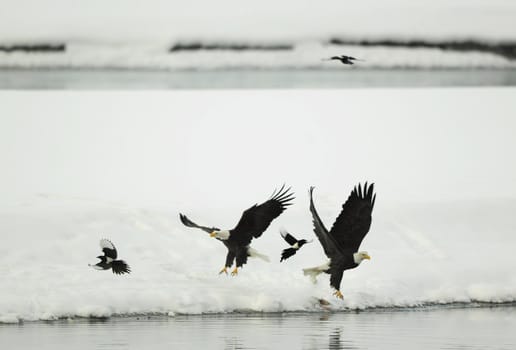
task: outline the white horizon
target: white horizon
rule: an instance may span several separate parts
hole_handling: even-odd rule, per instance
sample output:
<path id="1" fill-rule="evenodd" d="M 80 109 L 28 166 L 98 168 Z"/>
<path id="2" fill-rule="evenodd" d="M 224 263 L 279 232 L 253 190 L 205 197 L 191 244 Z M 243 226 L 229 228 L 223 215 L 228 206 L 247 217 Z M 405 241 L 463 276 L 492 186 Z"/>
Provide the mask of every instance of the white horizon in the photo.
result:
<path id="1" fill-rule="evenodd" d="M 362 1 L 358 2 L 330 0 L 316 2 L 287 0 L 280 2 L 269 0 L 251 3 L 229 0 L 214 3 L 197 0 L 187 2 L 158 0 L 151 1 L 131 0 L 106 2 L 101 0 L 88 1 L 87 5 L 77 0 L 51 0 L 47 1 L 21 0 L 5 0 L 0 15 L 0 41 L 49 40 L 101 41 L 114 43 L 127 42 L 159 42 L 168 43 L 177 40 L 269 40 L 277 41 L 316 40 L 346 36 L 360 38 L 389 37 L 416 38 L 476 38 L 494 40 L 515 40 L 514 21 L 516 14 L 516 3 L 502 0 L 485 1 L 457 0 L 452 2 L 441 0 L 426 0 L 415 2 L 407 0 Z"/>

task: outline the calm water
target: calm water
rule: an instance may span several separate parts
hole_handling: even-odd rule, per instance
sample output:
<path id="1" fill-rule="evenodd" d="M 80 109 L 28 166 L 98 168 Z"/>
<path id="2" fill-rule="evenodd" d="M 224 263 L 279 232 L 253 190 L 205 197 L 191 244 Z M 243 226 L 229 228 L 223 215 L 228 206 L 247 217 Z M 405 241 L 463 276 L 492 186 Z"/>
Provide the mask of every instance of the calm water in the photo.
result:
<path id="1" fill-rule="evenodd" d="M 516 349 L 516 307 L 497 307 L 493 308 L 447 308 L 404 311 L 372 311 L 356 313 L 260 315 L 234 315 L 115 318 L 103 321 L 76 320 L 28 323 L 17 325 L 0 325 L 0 349 L 68 349 L 235 349 L 418 349 L 483 349 Z"/>
<path id="2" fill-rule="evenodd" d="M 0 89 L 240 89 L 253 88 L 257 89 L 322 88 L 385 87 L 428 87 L 451 86 L 516 86 L 516 70 L 502 70 L 490 69 L 480 70 L 458 69 L 408 70 L 398 69 L 382 70 L 350 69 L 344 68 L 336 70 L 233 70 L 209 71 L 136 71 L 112 70 L 0 70 Z"/>

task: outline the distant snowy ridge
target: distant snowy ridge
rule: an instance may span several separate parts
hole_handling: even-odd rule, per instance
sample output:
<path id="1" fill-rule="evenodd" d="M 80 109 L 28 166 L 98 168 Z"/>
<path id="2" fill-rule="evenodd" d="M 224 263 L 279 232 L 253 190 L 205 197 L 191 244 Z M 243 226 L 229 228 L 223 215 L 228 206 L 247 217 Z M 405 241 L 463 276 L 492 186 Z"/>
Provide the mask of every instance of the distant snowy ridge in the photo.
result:
<path id="1" fill-rule="evenodd" d="M 397 47 L 414 48 L 436 48 L 448 51 L 477 52 L 488 52 L 500 55 L 510 59 L 516 59 L 516 42 L 507 41 L 503 42 L 494 42 L 474 40 L 447 40 L 443 41 L 435 40 L 411 40 L 371 39 L 359 40 L 334 38 L 329 41 L 330 44 L 347 46 L 345 45 L 368 46 L 366 47 L 375 46 Z"/>
<path id="2" fill-rule="evenodd" d="M 483 68 L 512 69 L 516 68 L 516 44 L 509 42 L 498 43 L 483 41 L 359 40 L 345 39 L 332 39 L 328 41 L 305 41 L 293 43 L 255 42 L 179 41 L 171 45 L 131 43 L 120 44 L 72 42 L 62 43 L 45 43 L 0 45 L 0 68 L 59 68 L 80 69 L 84 68 L 105 69 L 194 70 L 254 69 L 375 69 L 402 68 L 416 69 L 439 68 Z M 336 61 L 322 61 L 341 53 L 364 59 L 355 65 L 347 67 Z"/>

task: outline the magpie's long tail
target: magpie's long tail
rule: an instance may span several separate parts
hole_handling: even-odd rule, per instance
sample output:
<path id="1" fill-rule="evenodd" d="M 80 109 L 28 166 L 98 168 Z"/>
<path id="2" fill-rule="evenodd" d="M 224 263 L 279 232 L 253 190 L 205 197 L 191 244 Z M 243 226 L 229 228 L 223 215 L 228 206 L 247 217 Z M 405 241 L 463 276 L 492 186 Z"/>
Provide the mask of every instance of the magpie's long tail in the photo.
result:
<path id="1" fill-rule="evenodd" d="M 131 271 L 130 267 L 129 266 L 125 261 L 121 260 L 116 260 L 112 261 L 112 269 L 114 274 L 123 274 L 128 273 L 128 275 Z"/>
<path id="2" fill-rule="evenodd" d="M 282 253 L 280 261 L 281 262 L 296 254 L 296 251 L 298 251 L 294 248 L 287 248 L 282 251 Z"/>

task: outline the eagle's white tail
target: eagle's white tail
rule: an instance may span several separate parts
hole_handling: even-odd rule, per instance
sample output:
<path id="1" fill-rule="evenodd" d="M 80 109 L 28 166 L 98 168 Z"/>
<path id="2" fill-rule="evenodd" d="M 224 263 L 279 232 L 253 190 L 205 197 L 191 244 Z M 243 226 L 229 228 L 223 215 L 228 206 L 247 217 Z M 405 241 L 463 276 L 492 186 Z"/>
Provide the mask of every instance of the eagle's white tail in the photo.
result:
<path id="1" fill-rule="evenodd" d="M 328 261 L 328 262 L 322 265 L 310 268 L 303 269 L 303 272 L 305 276 L 309 276 L 312 282 L 316 284 L 317 279 L 316 279 L 318 275 L 328 270 L 330 266 L 331 260 Z"/>
<path id="2" fill-rule="evenodd" d="M 254 249 L 250 247 L 249 246 L 247 251 L 250 257 L 255 258 L 259 258 L 267 262 L 271 262 L 270 261 L 269 257 L 265 255 L 260 253 Z"/>

